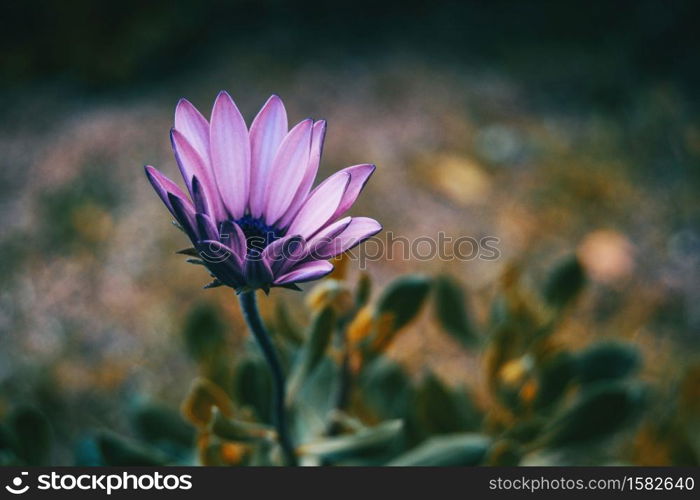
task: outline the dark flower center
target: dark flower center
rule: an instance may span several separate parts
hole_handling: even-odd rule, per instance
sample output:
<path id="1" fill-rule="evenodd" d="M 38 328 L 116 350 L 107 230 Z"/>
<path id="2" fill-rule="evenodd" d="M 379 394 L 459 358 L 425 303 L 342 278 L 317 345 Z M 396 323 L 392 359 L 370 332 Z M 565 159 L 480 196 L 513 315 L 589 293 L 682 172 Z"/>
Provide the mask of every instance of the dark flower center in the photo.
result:
<path id="1" fill-rule="evenodd" d="M 246 238 L 247 250 L 248 254 L 259 254 L 265 248 L 274 241 L 284 236 L 284 231 L 280 230 L 273 226 L 267 225 L 262 218 L 253 218 L 250 214 L 246 214 L 241 218 L 235 221 L 242 230 Z"/>

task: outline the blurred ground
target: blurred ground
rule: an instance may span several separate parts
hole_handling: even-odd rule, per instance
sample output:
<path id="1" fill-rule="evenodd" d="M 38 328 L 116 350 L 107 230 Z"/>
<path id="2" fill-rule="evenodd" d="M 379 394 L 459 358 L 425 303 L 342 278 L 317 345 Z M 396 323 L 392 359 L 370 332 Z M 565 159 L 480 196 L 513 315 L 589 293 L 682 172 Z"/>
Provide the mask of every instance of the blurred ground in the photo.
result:
<path id="1" fill-rule="evenodd" d="M 482 315 L 497 278 L 509 262 L 517 262 L 534 282 L 560 256 L 576 249 L 595 282 L 565 329 L 573 341 L 585 344 L 594 337 L 617 336 L 637 341 L 649 358 L 648 377 L 669 381 L 680 368 L 698 361 L 700 266 L 699 200 L 700 130 L 693 46 L 687 45 L 686 28 L 695 9 L 682 3 L 667 10 L 652 2 L 620 4 L 627 21 L 620 27 L 615 13 L 594 2 L 577 22 L 547 3 L 527 12 L 506 1 L 495 7 L 452 7 L 428 12 L 413 6 L 369 20 L 355 12 L 303 9 L 295 15 L 273 3 L 227 7 L 204 40 L 197 35 L 221 5 L 215 2 L 203 8 L 145 9 L 127 20 L 117 11 L 112 33 L 98 30 L 112 12 L 74 7 L 77 18 L 61 17 L 52 33 L 41 16 L 17 7 L 19 17 L 44 29 L 35 44 L 9 34 L 3 41 L 5 83 L 0 98 L 1 201 L 0 414 L 21 402 L 34 404 L 50 415 L 63 446 L 55 451 L 55 462 L 68 463 L 74 446 L 90 428 L 122 429 L 129 408 L 146 398 L 177 406 L 196 370 L 183 349 L 182 326 L 195 306 L 211 302 L 237 335 L 245 332 L 230 290 L 201 290 L 208 276 L 172 253 L 186 244 L 146 181 L 141 167 L 148 162 L 177 178 L 168 138 L 176 99 L 186 96 L 207 114 L 218 89 L 228 89 L 249 121 L 271 92 L 282 95 L 293 123 L 309 116 L 329 120 L 321 177 L 347 165 L 373 161 L 379 168 L 352 213 L 377 217 L 388 231 L 412 239 L 422 236 L 496 236 L 502 256 L 498 261 L 379 261 L 367 268 L 379 285 L 404 272 L 451 273 L 477 294 L 476 313 Z M 417 370 L 429 365 L 450 382 L 472 377 L 475 360 L 464 359 L 426 318 L 392 348 L 395 355 Z M 302 295 L 275 289 L 271 298 L 300 303 Z M 106 50 L 76 52 L 75 36 Z M 533 14 L 532 32 L 519 27 L 518 17 Z M 71 21 L 95 24 L 69 37 Z M 57 46 L 40 58 L 34 51 L 53 40 Z M 232 18 L 242 8 L 252 25 Z M 332 35 L 348 15 L 350 24 Z M 57 8 L 47 3 L 46 16 Z M 183 20 L 192 11 L 201 17 Z"/>

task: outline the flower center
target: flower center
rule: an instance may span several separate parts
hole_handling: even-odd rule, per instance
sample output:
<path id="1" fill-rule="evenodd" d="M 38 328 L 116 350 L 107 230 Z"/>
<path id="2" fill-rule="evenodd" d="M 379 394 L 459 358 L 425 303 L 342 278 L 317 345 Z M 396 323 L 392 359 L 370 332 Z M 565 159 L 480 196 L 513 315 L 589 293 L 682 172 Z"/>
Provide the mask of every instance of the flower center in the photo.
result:
<path id="1" fill-rule="evenodd" d="M 280 230 L 273 226 L 267 225 L 262 218 L 253 218 L 250 214 L 246 214 L 241 218 L 235 221 L 242 230 L 246 238 L 247 250 L 249 255 L 261 252 L 265 248 L 274 241 L 284 236 L 284 231 Z"/>

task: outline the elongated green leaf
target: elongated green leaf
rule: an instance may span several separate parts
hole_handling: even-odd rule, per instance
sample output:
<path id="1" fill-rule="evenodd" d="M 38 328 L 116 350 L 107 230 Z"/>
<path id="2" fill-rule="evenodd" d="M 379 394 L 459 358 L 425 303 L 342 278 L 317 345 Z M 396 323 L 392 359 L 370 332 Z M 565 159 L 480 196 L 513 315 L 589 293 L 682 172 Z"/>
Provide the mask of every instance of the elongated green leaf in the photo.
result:
<path id="1" fill-rule="evenodd" d="M 378 357 L 367 365 L 365 369 L 360 373 L 359 382 L 360 388 L 371 409 L 383 418 L 398 418 L 405 417 L 409 412 L 413 403 L 413 394 L 414 390 L 409 376 L 399 364 L 385 357 Z"/>
<path id="2" fill-rule="evenodd" d="M 373 333 L 367 338 L 363 344 L 366 349 L 364 354 L 368 357 L 376 355 L 384 351 L 395 339 L 398 333 L 417 316 L 425 300 L 430 288 L 430 280 L 425 277 L 417 275 L 407 275 L 397 279 L 386 288 L 380 298 L 374 312 L 376 323 Z"/>
<path id="3" fill-rule="evenodd" d="M 542 409 L 548 408 L 560 400 L 567 388 L 576 376 L 576 361 L 574 356 L 567 352 L 562 352 L 543 362 L 539 369 L 538 377 L 539 387 L 535 404 L 537 408 Z"/>
<path id="4" fill-rule="evenodd" d="M 110 432 L 103 432 L 97 438 L 97 443 L 103 460 L 106 465 L 117 466 L 149 466 L 164 465 L 167 460 L 162 454 L 137 442 Z"/>
<path id="5" fill-rule="evenodd" d="M 255 423 L 242 421 L 225 417 L 220 411 L 214 409 L 214 415 L 212 427 L 212 431 L 216 436 L 226 440 L 242 442 L 252 441 L 267 440 L 273 439 L 275 435 L 275 431 L 269 427 L 264 425 Z"/>
<path id="6" fill-rule="evenodd" d="M 14 435 L 8 427 L 2 423 L 0 423 L 0 453 L 10 453 L 14 454 L 14 450 L 16 449 L 16 440 Z"/>
<path id="7" fill-rule="evenodd" d="M 417 423 L 423 433 L 432 434 L 442 434 L 462 432 L 476 429 L 480 421 L 480 416 L 465 390 L 458 392 L 447 386 L 437 377 L 431 373 L 423 381 L 417 393 L 414 405 L 417 417 Z"/>
<path id="8" fill-rule="evenodd" d="M 522 447 L 515 441 L 508 439 L 499 439 L 493 443 L 493 444 L 490 448 L 485 465 L 494 466 L 517 466 L 522 459 L 523 453 Z"/>
<path id="9" fill-rule="evenodd" d="M 280 300 L 276 305 L 276 322 L 275 320 L 276 331 L 280 333 L 280 335 L 291 342 L 295 345 L 300 345 L 303 341 L 303 337 L 299 329 L 290 316 L 288 309 L 284 302 Z"/>
<path id="10" fill-rule="evenodd" d="M 251 355 L 240 361 L 237 366 L 234 378 L 234 401 L 240 405 L 246 406 L 254 410 L 259 420 L 264 421 L 270 421 L 271 415 L 271 401 L 272 381 L 268 365 L 260 356 L 255 355 Z"/>
<path id="11" fill-rule="evenodd" d="M 299 359 L 295 366 L 289 382 L 288 395 L 288 401 L 292 400 L 304 382 L 313 372 L 318 365 L 329 345 L 335 324 L 335 314 L 333 308 L 329 305 L 319 312 L 313 320 L 307 340 L 303 346 Z"/>
<path id="12" fill-rule="evenodd" d="M 335 314 L 332 307 L 329 306 L 323 309 L 313 320 L 308 340 L 304 347 L 305 358 L 304 367 L 306 374 L 311 373 L 321 360 L 329 344 L 335 322 Z"/>
<path id="13" fill-rule="evenodd" d="M 210 360 L 212 356 L 219 352 L 223 344 L 227 330 L 218 310 L 209 303 L 201 303 L 193 308 L 187 316 L 183 330 L 183 335 L 188 353 L 196 360 L 200 362 Z"/>
<path id="14" fill-rule="evenodd" d="M 14 411 L 10 416 L 11 427 L 15 437 L 18 457 L 24 461 L 27 465 L 46 465 L 51 446 L 52 433 L 50 423 L 43 413 L 31 407 L 21 407 Z"/>
<path id="15" fill-rule="evenodd" d="M 504 294 L 498 293 L 494 298 L 491 304 L 489 312 L 489 322 L 493 331 L 507 324 L 511 319 L 507 300 Z"/>
<path id="16" fill-rule="evenodd" d="M 399 330 L 413 320 L 420 311 L 430 288 L 430 280 L 426 277 L 418 275 L 408 275 L 399 278 L 389 285 L 384 291 L 377 304 L 377 313 L 380 317 L 385 314 L 391 314 L 393 318 L 393 330 Z"/>
<path id="17" fill-rule="evenodd" d="M 194 443 L 194 430 L 182 417 L 178 412 L 161 405 L 151 404 L 139 408 L 133 415 L 133 421 L 135 429 L 143 439 L 150 443 L 169 442 L 185 447 L 191 447 Z"/>
<path id="18" fill-rule="evenodd" d="M 576 403 L 565 411 L 551 424 L 550 433 L 546 441 L 553 447 L 583 444 L 588 444 L 606 437 L 628 426 L 640 416 L 644 406 L 646 390 L 639 384 L 611 383 L 601 382 L 583 392 Z"/>
<path id="19" fill-rule="evenodd" d="M 542 416 L 520 421 L 509 427 L 503 434 L 503 438 L 511 439 L 523 443 L 531 442 L 537 438 L 549 422 L 547 417 Z"/>
<path id="20" fill-rule="evenodd" d="M 402 424 L 401 420 L 392 420 L 371 428 L 365 428 L 354 434 L 335 437 L 306 444 L 299 448 L 300 453 L 335 459 L 346 458 L 384 450 L 401 434 Z"/>
<path id="21" fill-rule="evenodd" d="M 305 378 L 297 393 L 288 395 L 287 403 L 293 403 L 294 425 L 298 444 L 314 440 L 325 433 L 328 427 L 329 416 L 336 406 L 338 386 L 338 365 L 326 355 L 321 361 L 313 372 Z"/>
<path id="22" fill-rule="evenodd" d="M 447 276 L 442 276 L 437 279 L 435 283 L 435 290 L 434 295 L 436 315 L 444 330 L 466 347 L 473 347 L 477 342 L 477 336 L 471 323 L 466 303 L 466 299 L 463 291 L 459 284 Z"/>
<path id="23" fill-rule="evenodd" d="M 543 296 L 546 302 L 553 307 L 558 308 L 562 308 L 571 302 L 582 290 L 586 281 L 586 276 L 584 270 L 576 255 L 569 257 L 558 263 L 551 273 L 545 285 L 543 292 Z"/>
<path id="24" fill-rule="evenodd" d="M 631 374 L 637 370 L 641 364 L 641 360 L 639 352 L 633 345 L 616 342 L 601 342 L 590 347 L 580 354 L 578 360 L 579 378 L 582 383 L 588 383 L 601 380 L 622 378 Z"/>
<path id="25" fill-rule="evenodd" d="M 482 464 L 490 445 L 490 439 L 483 435 L 471 433 L 455 434 L 431 438 L 415 448 L 396 458 L 387 464 L 391 466 L 470 466 Z"/>
<path id="26" fill-rule="evenodd" d="M 370 276 L 366 273 L 361 273 L 357 286 L 355 294 L 355 303 L 358 308 L 365 306 L 368 302 L 371 294 L 372 284 Z"/>

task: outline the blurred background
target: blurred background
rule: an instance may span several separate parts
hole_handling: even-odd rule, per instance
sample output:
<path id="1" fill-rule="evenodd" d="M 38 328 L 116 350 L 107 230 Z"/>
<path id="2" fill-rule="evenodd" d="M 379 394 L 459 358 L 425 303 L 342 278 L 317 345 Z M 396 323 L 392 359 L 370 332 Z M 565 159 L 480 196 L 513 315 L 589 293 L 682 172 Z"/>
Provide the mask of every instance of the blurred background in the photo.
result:
<path id="1" fill-rule="evenodd" d="M 249 121 L 272 92 L 283 97 L 292 123 L 310 116 L 329 123 L 321 177 L 347 165 L 370 162 L 379 166 L 352 213 L 374 217 L 397 236 L 497 236 L 501 257 L 496 261 L 380 260 L 367 268 L 378 290 L 401 274 L 449 275 L 467 291 L 475 323 L 484 322 L 504 277 L 516 270 L 524 286 L 536 290 L 556 261 L 575 253 L 589 281 L 557 335 L 572 351 L 611 338 L 634 344 L 642 360 L 638 377 L 652 388 L 647 420 L 665 421 L 663 430 L 636 423 L 626 443 L 623 461 L 648 464 L 697 464 L 700 441 L 697 404 L 700 399 L 700 159 L 698 2 L 603 2 L 332 2 L 234 1 L 4 2 L 0 33 L 0 423 L 0 449 L 44 415 L 52 444 L 37 461 L 55 464 L 95 463 L 94 435 L 104 429 L 134 436 L 133 417 L 144 405 L 176 411 L 198 369 L 186 346 L 201 328 L 219 333 L 232 357 L 244 341 L 245 329 L 230 289 L 200 290 L 209 276 L 173 252 L 188 245 L 144 178 L 143 164 L 153 164 L 173 178 L 179 178 L 168 140 L 176 100 L 186 96 L 207 115 L 218 90 L 227 89 Z M 457 347 L 425 310 L 391 347 L 388 355 L 419 380 L 428 370 L 448 387 L 471 383 L 478 397 L 485 380 L 481 355 Z M 308 321 L 303 293 L 274 289 L 262 312 L 269 316 L 278 301 L 286 303 L 300 324 Z M 682 425 L 652 413 L 680 393 L 691 416 Z"/>

